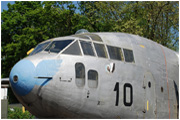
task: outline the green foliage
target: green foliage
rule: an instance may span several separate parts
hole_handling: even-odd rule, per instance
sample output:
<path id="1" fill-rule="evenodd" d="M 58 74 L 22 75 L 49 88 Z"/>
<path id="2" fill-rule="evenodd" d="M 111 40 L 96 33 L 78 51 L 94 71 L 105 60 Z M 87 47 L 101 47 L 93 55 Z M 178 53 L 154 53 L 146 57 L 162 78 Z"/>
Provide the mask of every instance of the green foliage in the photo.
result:
<path id="1" fill-rule="evenodd" d="M 16 107 L 12 109 L 8 108 L 8 119 L 33 119 L 36 117 L 34 116 L 29 112 L 27 110 L 23 113 L 21 108 L 18 108 Z"/>
<path id="2" fill-rule="evenodd" d="M 122 32 L 134 34 L 146 37 L 176 51 L 180 50 L 179 49 L 179 1 L 150 1 L 146 2 L 136 1 L 127 1 L 129 2 L 121 1 L 83 1 L 79 2 L 53 1 L 15 1 L 15 5 L 8 4 L 8 10 L 4 10 L 1 14 L 1 77 L 8 77 L 11 69 L 18 61 L 26 56 L 26 52 L 37 45 L 38 43 L 51 38 L 69 35 L 74 34 L 77 30 L 82 29 L 86 29 L 91 32 Z M 11 111 L 9 118 L 20 118 L 20 114 L 24 115 L 22 118 L 29 115 L 28 113 L 24 114 L 17 109 L 18 115 Z M 12 95 L 12 91 L 8 93 L 11 99 L 10 104 L 18 101 Z M 80 12 L 76 12 L 77 9 Z"/>
<path id="3" fill-rule="evenodd" d="M 43 1 L 45 2 L 37 1 L 15 1 L 15 5 L 8 4 L 8 10 L 4 10 L 1 14 L 1 61 L 2 65 L 1 69 L 2 73 L 1 77 L 8 77 L 11 69 L 14 64 L 18 61 L 26 56 L 26 52 L 37 45 L 40 42 L 51 38 L 69 35 L 74 34 L 77 30 L 82 29 L 86 29 L 92 32 L 122 32 L 134 34 L 142 36 L 148 38 L 172 49 L 178 51 L 179 47 L 179 1 L 150 1 L 146 2 L 136 1 L 127 1 L 129 2 L 121 1 L 82 1 L 78 2 L 54 1 Z M 76 10 L 80 10 L 77 14 Z"/>
<path id="4" fill-rule="evenodd" d="M 94 31 L 103 31 L 118 32 L 122 32 L 134 34 L 142 36 L 150 39 L 161 44 L 174 50 L 178 51 L 179 47 L 179 2 L 173 1 L 155 1 L 151 2 L 151 1 L 146 2 L 132 1 L 126 2 L 122 1 L 118 2 L 110 1 L 104 2 L 90 1 L 86 2 L 82 1 L 84 2 L 79 2 L 80 9 L 82 15 L 87 16 L 88 26 L 89 30 Z"/>
<path id="5" fill-rule="evenodd" d="M 44 1 L 43 3 L 35 1 L 27 2 L 29 1 L 24 1 L 20 2 L 16 1 L 14 5 L 8 4 L 9 9 L 7 11 L 3 11 L 1 14 L 2 18 L 1 27 L 2 39 L 1 43 L 2 43 L 1 51 L 2 55 L 1 60 L 2 66 L 1 71 L 2 69 L 2 76 L 0 77 L 8 77 L 11 69 L 15 63 L 26 56 L 26 52 L 37 45 L 38 43 L 48 39 L 48 38 L 52 38 L 72 34 L 74 34 L 77 29 L 81 28 L 81 25 L 77 25 L 81 22 L 80 18 L 82 18 L 80 14 L 75 14 L 75 11 L 76 7 L 71 3 L 73 2 L 66 2 Z"/>

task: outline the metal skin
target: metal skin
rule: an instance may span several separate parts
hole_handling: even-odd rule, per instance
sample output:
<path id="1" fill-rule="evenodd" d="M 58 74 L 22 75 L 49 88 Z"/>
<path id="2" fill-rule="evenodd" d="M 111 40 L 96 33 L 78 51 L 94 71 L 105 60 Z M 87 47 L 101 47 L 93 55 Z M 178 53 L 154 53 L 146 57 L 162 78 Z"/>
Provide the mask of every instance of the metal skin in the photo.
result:
<path id="1" fill-rule="evenodd" d="M 81 48 L 82 56 L 62 54 L 64 50 L 57 54 L 43 51 L 37 54 L 25 58 L 18 63 L 21 65 L 15 65 L 10 74 L 10 82 L 15 95 L 18 99 L 25 107 L 29 111 L 38 118 L 136 118 L 178 118 L 179 97 L 179 58 L 177 53 L 150 40 L 134 35 L 123 33 L 92 33 L 100 36 L 104 44 L 107 52 L 107 45 L 109 45 L 133 50 L 134 59 L 135 63 L 130 63 L 123 61 L 114 60 L 110 59 L 108 53 L 108 58 L 102 58 L 95 56 L 88 56 L 84 55 Z M 85 85 L 82 87 L 77 87 L 75 82 L 76 78 L 75 71 L 75 63 L 83 63 L 85 67 Z M 98 88 L 88 88 L 88 70 L 96 70 L 98 73 Z M 66 36 L 68 37 L 56 38 L 52 40 L 61 40 L 74 39 L 79 42 L 79 37 Z M 114 62 L 115 67 L 113 72 L 108 72 L 106 66 Z M 13 83 L 13 76 L 18 74 L 18 83 Z M 44 76 L 49 77 L 49 79 L 45 78 L 36 78 L 39 76 Z M 102 42 L 92 41 L 96 43 L 102 43 Z M 118 106 L 116 103 L 118 99 Z"/>

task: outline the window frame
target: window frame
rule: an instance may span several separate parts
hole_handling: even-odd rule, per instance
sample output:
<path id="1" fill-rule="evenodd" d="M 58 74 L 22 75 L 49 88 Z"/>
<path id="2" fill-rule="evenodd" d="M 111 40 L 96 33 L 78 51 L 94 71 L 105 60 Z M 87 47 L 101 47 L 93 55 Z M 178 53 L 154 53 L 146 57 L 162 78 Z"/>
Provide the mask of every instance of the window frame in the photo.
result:
<path id="1" fill-rule="evenodd" d="M 106 47 L 106 45 L 101 42 L 93 42 L 94 48 L 96 52 L 96 54 L 98 58 L 104 58 L 104 59 L 109 59 L 109 55 L 108 55 L 108 52 Z M 106 57 L 100 57 L 100 56 L 98 56 L 98 52 L 96 50 L 95 44 L 103 45 L 105 51 L 104 52 L 105 52 L 105 54 L 107 54 L 105 55 Z M 107 56 L 106 55 L 107 55 Z"/>
<path id="2" fill-rule="evenodd" d="M 76 62 L 74 66 L 75 68 L 75 85 L 79 88 L 84 87 L 86 84 L 86 70 L 85 65 L 81 62 Z M 81 64 L 83 66 L 84 70 L 84 78 L 77 78 L 76 74 L 77 76 L 76 67 L 77 64 Z M 84 83 L 82 86 L 78 86 L 76 81 L 78 80 L 76 79 L 81 79 L 85 82 Z"/>
<path id="3" fill-rule="evenodd" d="M 68 48 L 66 47 L 68 47 L 75 42 L 76 39 L 71 38 L 69 39 L 61 39 L 57 40 L 59 39 L 55 40 L 52 40 L 49 45 L 53 42 L 57 41 L 61 41 L 72 40 L 72 42 L 67 45 L 67 46 L 63 48 L 64 49 L 58 52 L 59 53 L 51 52 L 49 53 L 51 53 L 59 55 L 60 54 L 66 49 Z M 45 49 L 47 49 L 48 46 L 45 46 L 47 47 L 42 51 L 47 52 L 49 51 L 45 51 Z"/>
<path id="4" fill-rule="evenodd" d="M 61 54 L 70 46 L 76 42 L 76 39 L 72 39 L 74 40 L 62 50 L 57 54 L 59 55 Z M 67 54 L 62 54 L 64 55 L 65 55 Z M 62 40 L 63 42 L 63 39 Z M 57 39 L 57 41 L 58 41 L 58 40 Z"/>
<path id="5" fill-rule="evenodd" d="M 41 45 L 45 43 L 50 42 L 39 52 L 37 52 L 39 53 L 45 50 L 48 46 L 49 45 L 53 42 L 49 40 L 45 40 L 47 41 L 44 41 L 36 45 L 34 49 L 28 56 L 36 55 L 38 53 L 35 54 L 32 54 L 34 50 L 35 50 L 37 46 L 41 44 Z"/>
<path id="6" fill-rule="evenodd" d="M 79 41 L 80 47 L 82 51 L 82 55 L 85 56 L 93 57 L 97 57 L 97 54 L 93 44 L 92 40 L 88 41 L 90 40 L 85 40 L 79 39 Z M 82 49 L 81 40 L 82 42 L 86 42 L 90 43 L 93 51 L 94 55 L 88 55 L 84 54 L 83 47 Z"/>
<path id="7" fill-rule="evenodd" d="M 93 88 L 96 89 L 98 88 L 99 80 L 99 75 L 97 71 L 93 69 L 89 69 L 87 73 L 87 84 L 89 88 Z M 89 72 L 91 71 L 95 72 L 97 76 L 97 80 L 91 79 L 89 79 Z M 90 87 L 89 84 L 89 80 L 92 80 L 97 82 L 97 83 L 96 87 Z"/>
<path id="8" fill-rule="evenodd" d="M 124 62 L 125 61 L 123 49 L 124 48 L 120 47 L 110 45 L 106 45 L 108 53 L 108 56 L 110 60 L 114 60 Z M 111 47 L 117 48 L 121 50 L 121 54 L 120 52 L 121 55 L 122 53 L 121 60 L 117 59 L 112 59 L 110 55 L 110 53 L 108 47 L 108 46 Z M 122 57 L 123 57 L 123 58 L 122 59 Z"/>
<path id="9" fill-rule="evenodd" d="M 77 41 L 78 43 L 81 54 L 81 55 L 73 55 L 75 56 L 82 56 L 83 55 L 81 47 L 79 43 L 79 40 L 78 39 L 74 39 L 74 41 L 73 41 L 62 50 L 59 54 L 66 55 L 72 55 L 74 54 L 63 54 L 64 50 L 65 51 L 72 45 Z"/>
<path id="10" fill-rule="evenodd" d="M 127 48 L 123 48 L 124 61 L 124 62 L 129 63 L 135 63 L 135 60 L 134 53 L 132 49 Z M 127 62 L 126 59 L 124 52 L 124 49 L 127 50 L 128 50 L 132 51 L 133 59 L 133 61 L 131 62 Z"/>

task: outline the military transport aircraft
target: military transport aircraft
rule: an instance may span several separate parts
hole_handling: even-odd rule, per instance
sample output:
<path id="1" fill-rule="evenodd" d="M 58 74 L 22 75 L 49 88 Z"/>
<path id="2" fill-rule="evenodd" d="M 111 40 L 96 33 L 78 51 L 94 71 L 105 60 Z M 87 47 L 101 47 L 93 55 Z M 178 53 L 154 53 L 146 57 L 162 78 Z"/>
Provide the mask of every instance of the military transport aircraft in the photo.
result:
<path id="1" fill-rule="evenodd" d="M 84 30 L 80 30 L 76 34 L 69 36 L 50 39 L 38 44 L 36 48 L 29 54 L 29 56 L 19 61 L 12 69 L 10 73 L 10 83 L 13 91 L 18 100 L 25 106 L 25 108 L 38 118 L 179 118 L 179 57 L 178 53 L 152 41 L 142 37 L 125 33 L 111 33 L 107 32 L 91 33 Z"/>

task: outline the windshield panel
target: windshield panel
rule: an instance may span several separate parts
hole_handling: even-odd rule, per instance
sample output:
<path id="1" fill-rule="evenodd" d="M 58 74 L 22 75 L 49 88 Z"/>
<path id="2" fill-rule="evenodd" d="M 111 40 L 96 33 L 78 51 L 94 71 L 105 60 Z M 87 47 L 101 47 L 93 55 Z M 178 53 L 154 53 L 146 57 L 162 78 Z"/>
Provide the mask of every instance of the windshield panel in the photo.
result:
<path id="1" fill-rule="evenodd" d="M 95 56 L 92 46 L 92 43 L 90 42 L 83 41 L 79 42 L 81 43 L 82 48 L 85 55 Z"/>
<path id="2" fill-rule="evenodd" d="M 36 54 L 40 52 L 46 47 L 47 47 L 47 45 L 51 42 L 49 41 L 47 42 L 38 44 L 35 48 L 29 55 L 30 56 Z"/>
<path id="3" fill-rule="evenodd" d="M 61 51 L 73 41 L 74 40 L 64 40 L 62 41 L 54 41 L 44 50 L 47 51 L 57 53 L 59 53 Z"/>
<path id="4" fill-rule="evenodd" d="M 63 54 L 77 55 L 82 55 L 81 52 L 78 42 L 77 40 L 75 43 L 74 43 L 63 52 Z"/>

